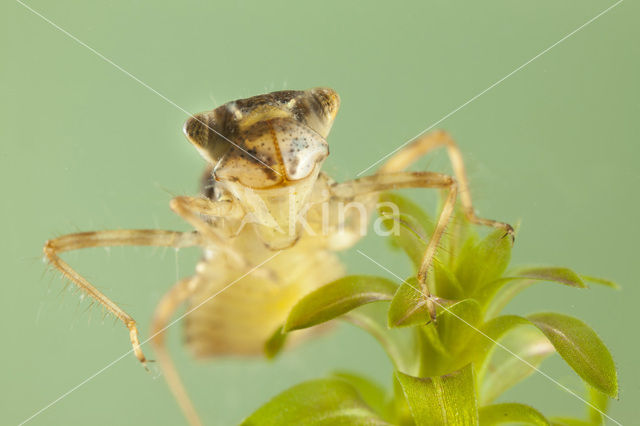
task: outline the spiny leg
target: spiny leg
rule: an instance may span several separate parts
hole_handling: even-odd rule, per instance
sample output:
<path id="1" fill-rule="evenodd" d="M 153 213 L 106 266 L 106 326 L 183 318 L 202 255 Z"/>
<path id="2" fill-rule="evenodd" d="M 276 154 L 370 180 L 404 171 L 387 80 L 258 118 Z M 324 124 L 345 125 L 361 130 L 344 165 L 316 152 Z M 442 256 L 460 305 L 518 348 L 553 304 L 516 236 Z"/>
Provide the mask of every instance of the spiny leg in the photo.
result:
<path id="1" fill-rule="evenodd" d="M 417 276 L 421 291 L 426 298 L 431 319 L 435 319 L 435 308 L 427 282 L 427 273 L 433 261 L 439 243 L 454 210 L 457 194 L 457 183 L 452 177 L 440 173 L 430 172 L 399 172 L 395 173 L 378 174 L 335 185 L 331 188 L 332 193 L 339 198 L 350 200 L 365 196 L 371 193 L 404 188 L 438 188 L 448 190 L 448 195 L 438 219 L 435 229 L 427 245 Z"/>
<path id="2" fill-rule="evenodd" d="M 85 232 L 66 235 L 47 241 L 44 246 L 44 255 L 49 262 L 83 291 L 102 305 L 124 323 L 129 330 L 131 343 L 135 354 L 140 362 L 146 365 L 146 359 L 140 348 L 136 323 L 133 318 L 97 289 L 60 258 L 59 254 L 65 252 L 84 248 L 122 246 L 159 246 L 179 248 L 200 245 L 200 236 L 194 232 L 185 232 L 154 230 L 114 230 L 110 231 Z"/>
<path id="3" fill-rule="evenodd" d="M 509 224 L 489 219 L 481 218 L 476 215 L 473 205 L 469 187 L 469 182 L 466 173 L 465 167 L 460 149 L 450 135 L 446 131 L 439 130 L 422 136 L 421 136 L 399 151 L 383 164 L 378 173 L 382 174 L 401 171 L 407 168 L 418 159 L 438 147 L 445 146 L 459 187 L 460 200 L 465 214 L 469 221 L 475 224 L 484 225 L 504 229 L 513 241 L 514 235 L 514 230 Z"/>
<path id="4" fill-rule="evenodd" d="M 192 403 L 185 389 L 165 344 L 165 331 L 172 316 L 180 305 L 186 300 L 196 287 L 198 282 L 196 278 L 190 277 L 180 281 L 165 294 L 156 308 L 152 322 L 151 329 L 151 341 L 154 347 L 157 360 L 164 373 L 165 378 L 170 388 L 182 410 L 185 416 L 191 425 L 200 425 L 202 424 Z"/>

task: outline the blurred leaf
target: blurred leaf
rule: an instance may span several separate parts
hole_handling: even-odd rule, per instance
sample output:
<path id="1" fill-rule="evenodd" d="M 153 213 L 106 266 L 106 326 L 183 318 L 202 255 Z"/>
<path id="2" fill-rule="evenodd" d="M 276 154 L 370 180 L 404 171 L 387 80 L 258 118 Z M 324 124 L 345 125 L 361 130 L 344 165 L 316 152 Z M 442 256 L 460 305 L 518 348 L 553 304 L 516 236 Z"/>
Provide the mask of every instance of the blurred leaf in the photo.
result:
<path id="1" fill-rule="evenodd" d="M 587 281 L 608 287 L 618 290 L 622 289 L 621 288 L 618 284 L 612 281 L 605 279 L 582 274 L 580 275 L 583 280 Z"/>
<path id="2" fill-rule="evenodd" d="M 496 315 L 520 292 L 536 282 L 545 281 L 557 282 L 572 287 L 583 288 L 587 287 L 582 280 L 579 275 L 570 269 L 561 267 L 538 267 L 519 269 L 511 272 L 512 276 L 504 277 L 487 284 L 478 290 L 475 296 L 483 305 L 487 303 L 486 314 L 488 318 Z"/>
<path id="3" fill-rule="evenodd" d="M 505 423 L 513 423 L 535 425 L 546 426 L 550 425 L 549 421 L 537 410 L 527 405 L 515 403 L 503 403 L 480 407 L 479 412 L 480 426 L 488 426 Z"/>
<path id="4" fill-rule="evenodd" d="M 382 220 L 382 224 L 387 231 L 394 229 L 394 225 L 398 231 L 397 234 L 393 233 L 389 236 L 389 240 L 392 246 L 403 249 L 410 259 L 417 270 L 421 264 L 429 237 L 433 231 L 434 223 L 427 213 L 420 207 L 408 199 L 392 192 L 387 192 L 380 195 L 380 202 L 385 203 L 391 203 L 397 207 L 397 211 L 395 211 L 389 206 L 382 205 L 378 208 L 378 212 Z"/>
<path id="5" fill-rule="evenodd" d="M 457 263 L 455 274 L 468 295 L 485 284 L 495 280 L 500 277 L 508 265 L 510 260 L 512 243 L 510 238 L 503 229 L 497 229 L 489 234 L 477 244 L 466 243 L 461 251 Z"/>
<path id="6" fill-rule="evenodd" d="M 285 344 L 287 335 L 284 331 L 282 326 L 277 328 L 270 338 L 265 342 L 264 347 L 264 351 L 265 355 L 268 359 L 272 359 L 278 355 L 281 351 Z"/>
<path id="7" fill-rule="evenodd" d="M 377 416 L 362 399 L 356 389 L 345 381 L 340 379 L 324 379 L 308 381 L 290 388 L 272 399 L 243 421 L 241 425 L 245 426 L 290 425 L 326 426 L 340 425 L 347 426 L 352 426 L 390 425 Z"/>
<path id="8" fill-rule="evenodd" d="M 361 305 L 377 301 L 391 300 L 397 288 L 397 284 L 387 279 L 375 276 L 355 275 L 342 278 L 325 285 L 303 297 L 291 310 L 284 326 L 285 331 L 289 331 L 306 328 L 331 320 Z"/>
<path id="9" fill-rule="evenodd" d="M 480 405 L 489 404 L 506 391 L 533 373 L 543 360 L 556 351 L 543 333 L 537 329 L 529 327 L 518 327 L 514 332 L 508 333 L 499 340 L 500 344 L 509 349 L 510 353 L 501 347 L 494 346 L 488 358 L 479 368 L 478 379 L 479 397 Z"/>
<path id="10" fill-rule="evenodd" d="M 355 389 L 356 389 L 366 404 L 384 419 L 388 421 L 392 421 L 392 415 L 390 411 L 390 408 L 387 403 L 387 391 L 379 384 L 361 375 L 350 372 L 339 371 L 332 374 L 333 377 L 344 380 L 350 384 Z"/>
<path id="11" fill-rule="evenodd" d="M 401 385 L 415 422 L 417 426 L 426 425 L 478 425 L 478 413 L 472 365 L 470 364 L 459 371 L 447 375 L 428 378 L 419 378 L 396 372 L 396 376 Z"/>
<path id="12" fill-rule="evenodd" d="M 388 303 L 373 303 L 371 304 L 362 306 L 342 316 L 341 319 L 357 326 L 367 332 L 378 341 L 394 364 L 395 369 L 409 374 L 417 372 L 418 364 L 418 354 L 416 350 L 416 344 L 413 330 L 406 328 L 399 328 L 389 329 L 387 326 L 387 319 Z"/>
<path id="13" fill-rule="evenodd" d="M 594 331 L 582 321 L 572 317 L 556 313 L 541 313 L 528 316 L 528 319 L 544 333 L 554 346 L 557 351 L 582 379 L 595 388 L 616 399 L 618 393 L 617 374 L 613 360 L 607 348 Z"/>
<path id="14" fill-rule="evenodd" d="M 602 413 L 606 413 L 608 409 L 609 401 L 608 396 L 601 392 L 590 386 L 587 386 L 589 391 L 589 398 L 591 406 L 588 406 L 588 416 L 590 422 L 596 425 L 600 425 L 604 424 L 604 421 Z"/>

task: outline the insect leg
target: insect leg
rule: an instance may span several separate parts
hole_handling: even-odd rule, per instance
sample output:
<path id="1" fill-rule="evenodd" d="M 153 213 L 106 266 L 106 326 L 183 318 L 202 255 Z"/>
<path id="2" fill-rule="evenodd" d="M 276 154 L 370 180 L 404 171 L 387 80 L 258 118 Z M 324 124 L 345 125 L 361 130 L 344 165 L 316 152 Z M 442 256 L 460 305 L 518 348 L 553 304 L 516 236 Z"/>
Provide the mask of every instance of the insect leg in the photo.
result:
<path id="1" fill-rule="evenodd" d="M 47 241 L 43 249 L 46 259 L 67 278 L 69 279 L 83 291 L 102 305 L 124 323 L 129 330 L 131 342 L 136 356 L 140 362 L 146 365 L 146 360 L 140 348 L 136 323 L 133 318 L 97 289 L 59 257 L 60 253 L 79 249 L 95 247 L 130 246 L 161 246 L 177 248 L 200 245 L 200 236 L 194 232 L 185 232 L 154 230 L 113 230 L 107 231 L 86 232 L 66 235 Z"/>
<path id="2" fill-rule="evenodd" d="M 165 331 L 168 325 L 170 319 L 177 309 L 191 294 L 196 287 L 198 282 L 193 276 L 179 281 L 170 291 L 165 294 L 156 308 L 151 326 L 152 343 L 154 347 L 157 360 L 164 373 L 165 378 L 170 388 L 182 410 L 185 416 L 191 425 L 200 425 L 202 424 L 192 403 L 185 389 L 165 344 Z"/>
<path id="3" fill-rule="evenodd" d="M 448 194 L 439 217 L 434 231 L 427 245 L 417 276 L 423 294 L 427 299 L 427 303 L 431 317 L 435 319 L 435 306 L 430 299 L 431 295 L 426 278 L 436 252 L 437 247 L 454 210 L 457 194 L 457 183 L 451 176 L 433 172 L 395 172 L 397 173 L 378 174 L 334 185 L 330 188 L 334 196 L 348 200 L 369 196 L 371 193 L 404 188 L 438 188 L 448 190 Z"/>
<path id="4" fill-rule="evenodd" d="M 421 136 L 400 150 L 382 165 L 377 173 L 385 173 L 398 172 L 404 170 L 418 159 L 436 148 L 443 146 L 447 148 L 447 152 L 459 187 L 460 200 L 466 217 L 472 223 L 505 229 L 512 239 L 514 238 L 514 230 L 509 224 L 489 219 L 481 218 L 476 215 L 469 188 L 469 184 L 461 152 L 453 138 L 446 131 L 438 130 Z"/>
<path id="5" fill-rule="evenodd" d="M 183 196 L 179 196 L 172 199 L 170 204 L 171 209 L 194 227 L 205 238 L 213 245 L 226 252 L 239 265 L 246 266 L 246 262 L 243 256 L 231 247 L 226 238 L 220 232 L 217 227 L 213 226 L 205 221 L 202 216 L 213 218 L 213 217 L 224 218 L 232 214 L 234 206 L 229 202 L 220 202 L 212 201 L 206 198 Z"/>

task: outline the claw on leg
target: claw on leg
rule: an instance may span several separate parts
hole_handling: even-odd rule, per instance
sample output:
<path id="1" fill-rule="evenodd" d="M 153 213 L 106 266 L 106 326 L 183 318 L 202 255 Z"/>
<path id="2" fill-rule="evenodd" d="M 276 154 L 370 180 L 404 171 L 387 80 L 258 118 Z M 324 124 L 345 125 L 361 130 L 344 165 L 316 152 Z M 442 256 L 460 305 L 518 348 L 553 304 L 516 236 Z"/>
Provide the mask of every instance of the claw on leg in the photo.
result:
<path id="1" fill-rule="evenodd" d="M 134 353 L 136 357 L 140 362 L 145 369 L 145 370 L 149 371 L 147 364 L 148 362 L 141 349 L 140 343 L 139 341 L 137 328 L 134 321 L 127 324 L 130 332 L 130 338 Z"/>

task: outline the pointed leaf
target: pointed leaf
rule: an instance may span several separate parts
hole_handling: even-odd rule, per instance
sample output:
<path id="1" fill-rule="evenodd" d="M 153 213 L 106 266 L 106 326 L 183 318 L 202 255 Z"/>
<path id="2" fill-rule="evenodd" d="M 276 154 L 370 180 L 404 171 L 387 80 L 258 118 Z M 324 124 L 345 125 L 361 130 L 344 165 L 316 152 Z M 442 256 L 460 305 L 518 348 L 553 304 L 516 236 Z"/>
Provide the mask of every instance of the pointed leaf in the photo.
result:
<path id="1" fill-rule="evenodd" d="M 284 326 L 285 332 L 310 327 L 331 320 L 364 304 L 384 300 L 391 300 L 397 288 L 396 283 L 384 278 L 375 276 L 355 275 L 341 278 L 326 285 L 308 294 L 295 304 L 290 312 Z"/>
<path id="2" fill-rule="evenodd" d="M 417 425 L 453 425 L 478 425 L 478 413 L 473 372 L 471 364 L 461 370 L 447 375 L 428 378 L 419 378 L 396 372 L 396 376 L 401 385 L 412 414 Z"/>
<path id="3" fill-rule="evenodd" d="M 512 276 L 504 277 L 487 284 L 477 291 L 475 297 L 479 300 L 481 304 L 487 304 L 486 315 L 490 317 L 497 315 L 516 295 L 536 282 L 547 281 L 560 283 L 568 286 L 580 288 L 587 288 L 580 276 L 570 269 L 561 267 L 538 267 L 534 268 L 523 268 L 510 272 Z"/>
<path id="4" fill-rule="evenodd" d="M 497 229 L 488 235 L 478 243 L 473 245 L 469 244 L 465 244 L 459 256 L 457 266 L 455 271 L 459 281 L 463 287 L 467 292 L 471 292 L 485 284 L 495 280 L 499 278 L 509 264 L 511 254 L 512 240 L 503 229 Z"/>
<path id="5" fill-rule="evenodd" d="M 285 425 L 331 426 L 336 425 L 353 426 L 390 425 L 377 416 L 362 399 L 356 389 L 343 380 L 339 379 L 324 379 L 305 382 L 285 391 L 269 401 L 241 423 L 242 426 Z"/>
<path id="6" fill-rule="evenodd" d="M 612 281 L 605 279 L 582 274 L 580 275 L 583 280 L 598 284 L 618 290 L 622 289 L 621 288 L 618 284 Z"/>
<path id="7" fill-rule="evenodd" d="M 572 317 L 556 313 L 541 313 L 528 316 L 528 319 L 544 333 L 554 346 L 557 351 L 583 380 L 600 391 L 614 398 L 617 397 L 618 390 L 617 379 L 617 374 L 613 360 L 607 348 L 594 331 L 582 321 Z"/>
<path id="8" fill-rule="evenodd" d="M 522 268 L 513 272 L 513 275 L 518 277 L 557 282 L 570 286 L 582 288 L 586 288 L 586 287 L 579 275 L 569 268 L 561 267 L 535 267 L 533 268 Z"/>
<path id="9" fill-rule="evenodd" d="M 546 426 L 550 425 L 549 421 L 537 410 L 527 405 L 516 403 L 502 403 L 481 407 L 479 410 L 480 426 L 488 426 L 506 423 L 514 424 L 513 423 L 533 425 Z"/>

